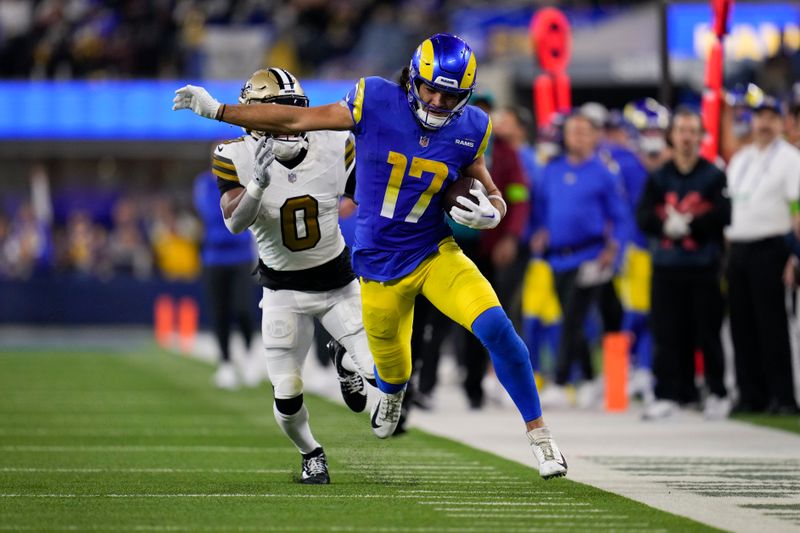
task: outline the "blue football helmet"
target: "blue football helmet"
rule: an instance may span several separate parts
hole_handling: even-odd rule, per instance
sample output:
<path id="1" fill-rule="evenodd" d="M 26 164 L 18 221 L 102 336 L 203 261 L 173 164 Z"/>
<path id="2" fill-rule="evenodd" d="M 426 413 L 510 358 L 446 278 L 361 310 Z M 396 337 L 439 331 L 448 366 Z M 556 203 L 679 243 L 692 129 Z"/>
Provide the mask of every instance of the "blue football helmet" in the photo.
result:
<path id="1" fill-rule="evenodd" d="M 655 156 L 662 153 L 667 146 L 666 139 L 666 131 L 669 125 L 670 113 L 668 109 L 652 98 L 645 98 L 628 103 L 623 110 L 623 116 L 635 129 L 638 133 L 637 144 L 640 151 L 650 156 Z"/>
<path id="2" fill-rule="evenodd" d="M 441 33 L 434 35 L 420 44 L 412 57 L 409 68 L 409 80 L 407 88 L 409 105 L 419 122 L 427 129 L 439 129 L 450 123 L 461 115 L 475 87 L 477 69 L 475 56 L 469 45 L 457 36 Z M 451 109 L 436 108 L 423 102 L 419 94 L 419 87 L 423 83 L 436 90 L 457 95 L 458 103 Z"/>
<path id="3" fill-rule="evenodd" d="M 645 98 L 628 103 L 624 108 L 623 113 L 624 118 L 639 131 L 650 130 L 666 130 L 669 124 L 670 116 L 669 110 L 652 98 Z"/>

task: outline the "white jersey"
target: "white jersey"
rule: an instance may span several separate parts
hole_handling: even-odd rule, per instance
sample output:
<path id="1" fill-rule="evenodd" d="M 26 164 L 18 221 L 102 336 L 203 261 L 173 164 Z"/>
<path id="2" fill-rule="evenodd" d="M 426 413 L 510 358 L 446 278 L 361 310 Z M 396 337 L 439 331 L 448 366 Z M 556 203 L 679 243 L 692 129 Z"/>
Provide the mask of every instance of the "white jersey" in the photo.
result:
<path id="1" fill-rule="evenodd" d="M 285 167 L 277 159 L 269 166 L 270 183 L 263 195 L 258 216 L 250 228 L 256 238 L 260 260 L 269 268 L 278 271 L 293 271 L 304 270 L 328 263 L 342 254 L 345 244 L 338 223 L 339 198 L 344 192 L 349 170 L 354 163 L 354 144 L 349 132 L 316 131 L 307 133 L 309 150 L 302 162 L 293 169 Z M 218 145 L 212 157 L 212 170 L 217 177 L 245 185 L 253 178 L 256 140 L 250 134 Z"/>

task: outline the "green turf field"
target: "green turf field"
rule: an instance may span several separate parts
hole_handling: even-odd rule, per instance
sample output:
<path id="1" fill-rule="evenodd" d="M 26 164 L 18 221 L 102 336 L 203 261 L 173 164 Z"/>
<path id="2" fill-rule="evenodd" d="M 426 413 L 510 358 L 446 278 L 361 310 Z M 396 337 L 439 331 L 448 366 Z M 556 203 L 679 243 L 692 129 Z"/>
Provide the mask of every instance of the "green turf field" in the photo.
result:
<path id="1" fill-rule="evenodd" d="M 315 436 L 323 443 L 330 462 L 332 485 L 307 486 L 296 483 L 301 458 L 273 423 L 269 387 L 225 393 L 210 387 L 211 366 L 148 348 L 128 353 L 55 351 L 0 353 L 0 531 L 272 531 L 459 532 L 611 530 L 698 531 L 711 528 L 566 479 L 543 482 L 533 469 L 418 431 L 383 442 L 371 436 L 367 414 L 354 415 L 342 407 L 318 398 L 307 398 Z"/>
<path id="2" fill-rule="evenodd" d="M 735 414 L 732 418 L 745 422 L 787 431 L 795 433 L 800 433 L 800 417 L 796 415 L 780 415 L 758 414 Z"/>

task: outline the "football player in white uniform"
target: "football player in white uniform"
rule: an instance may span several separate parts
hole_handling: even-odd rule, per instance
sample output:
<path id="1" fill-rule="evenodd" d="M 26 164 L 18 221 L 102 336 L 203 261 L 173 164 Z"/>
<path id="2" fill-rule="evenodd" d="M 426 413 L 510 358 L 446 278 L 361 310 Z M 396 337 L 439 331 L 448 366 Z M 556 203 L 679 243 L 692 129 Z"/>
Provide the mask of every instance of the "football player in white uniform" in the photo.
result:
<path id="1" fill-rule="evenodd" d="M 263 286 L 262 311 L 262 333 L 267 356 L 267 369 L 274 391 L 274 413 L 277 423 L 302 454 L 302 484 L 329 484 L 326 456 L 310 430 L 307 410 L 303 402 L 302 369 L 313 338 L 315 316 L 344 350 L 335 349 L 335 363 L 345 401 L 352 410 L 361 412 L 367 404 L 362 376 L 374 384 L 374 368 L 363 326 L 359 285 L 351 268 L 350 255 L 338 226 L 338 205 L 355 163 L 355 144 L 348 132 L 318 131 L 292 136 L 267 136 L 262 132 L 246 131 L 246 135 L 219 145 L 212 156 L 212 171 L 217 177 L 221 195 L 221 206 L 227 227 L 236 234 L 250 228 L 256 238 L 259 258 L 257 277 Z M 295 76 L 282 69 L 271 68 L 255 72 L 242 89 L 240 103 L 276 103 L 308 107 L 308 100 Z"/>

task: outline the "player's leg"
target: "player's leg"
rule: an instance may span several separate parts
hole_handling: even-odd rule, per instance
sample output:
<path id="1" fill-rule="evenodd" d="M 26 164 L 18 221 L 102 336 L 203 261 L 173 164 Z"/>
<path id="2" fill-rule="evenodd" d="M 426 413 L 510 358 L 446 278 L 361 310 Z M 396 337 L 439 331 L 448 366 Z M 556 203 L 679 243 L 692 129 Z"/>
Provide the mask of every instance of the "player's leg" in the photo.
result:
<path id="1" fill-rule="evenodd" d="M 350 284 L 342 288 L 326 292 L 324 311 L 316 316 L 333 339 L 328 345 L 338 377 L 343 398 L 348 407 L 356 413 L 365 410 L 367 399 L 364 378 L 375 385 L 374 374 L 374 362 L 369 351 L 368 343 L 362 320 L 360 289 L 357 281 L 353 280 Z"/>
<path id="2" fill-rule="evenodd" d="M 566 474 L 566 463 L 544 422 L 527 348 L 515 330 L 511 321 L 503 310 L 490 284 L 480 273 L 474 263 L 465 256 L 453 241 L 445 241 L 440 247 L 440 253 L 436 255 L 427 273 L 422 289 L 423 294 L 438 308 L 450 318 L 471 330 L 481 341 L 489 352 L 498 378 L 513 400 L 526 424 L 527 434 L 540 467 L 540 473 L 545 479 Z"/>
<path id="3" fill-rule="evenodd" d="M 226 267 L 214 266 L 206 266 L 203 271 L 203 280 L 209 305 L 208 309 L 214 333 L 220 353 L 220 360 L 218 368 L 213 377 L 213 382 L 218 388 L 232 390 L 239 386 L 239 381 L 230 354 L 230 309 L 231 303 L 228 292 L 228 280 L 225 274 Z"/>
<path id="4" fill-rule="evenodd" d="M 342 362 L 345 370 L 358 372 L 368 380 L 374 380 L 374 361 L 370 352 L 366 333 L 363 324 L 361 295 L 360 286 L 358 280 L 354 280 L 343 288 L 327 292 L 328 303 L 326 311 L 318 317 L 321 323 L 334 339 L 344 347 L 347 353 Z"/>
<path id="5" fill-rule="evenodd" d="M 417 271 L 397 282 L 383 283 L 362 279 L 361 284 L 363 322 L 367 337 L 370 351 L 375 362 L 375 377 L 379 392 L 378 398 L 372 409 L 371 420 L 373 431 L 379 438 L 386 438 L 393 434 L 401 413 L 401 405 L 406 385 L 411 375 L 411 356 L 410 345 L 412 326 L 414 301 L 417 291 L 415 283 L 418 278 Z"/>
<path id="6" fill-rule="evenodd" d="M 625 258 L 625 265 L 620 285 L 620 294 L 625 312 L 622 330 L 631 333 L 633 340 L 631 351 L 633 362 L 633 369 L 629 386 L 629 393 L 640 397 L 647 403 L 653 400 L 652 353 L 652 339 L 649 326 L 649 322 L 652 270 L 652 261 L 649 252 L 629 244 Z"/>
<path id="7" fill-rule="evenodd" d="M 308 411 L 303 401 L 303 388 L 302 369 L 312 341 L 313 323 L 311 317 L 300 312 L 295 291 L 272 291 L 265 288 L 262 303 L 262 333 L 266 356 L 268 374 L 274 390 L 274 402 L 273 411 L 276 422 L 287 437 L 291 440 L 303 457 L 302 462 L 301 482 L 308 484 L 325 484 L 329 482 L 326 458 L 322 448 L 311 433 Z"/>
<path id="8" fill-rule="evenodd" d="M 260 349 L 250 350 L 253 333 L 253 307 L 254 287 L 250 272 L 252 268 L 249 263 L 228 266 L 231 286 L 229 298 L 233 307 L 232 312 L 233 322 L 237 324 L 241 332 L 245 347 L 245 353 L 238 363 L 243 383 L 247 386 L 254 387 L 259 385 L 266 377 L 266 370 L 263 355 Z"/>

